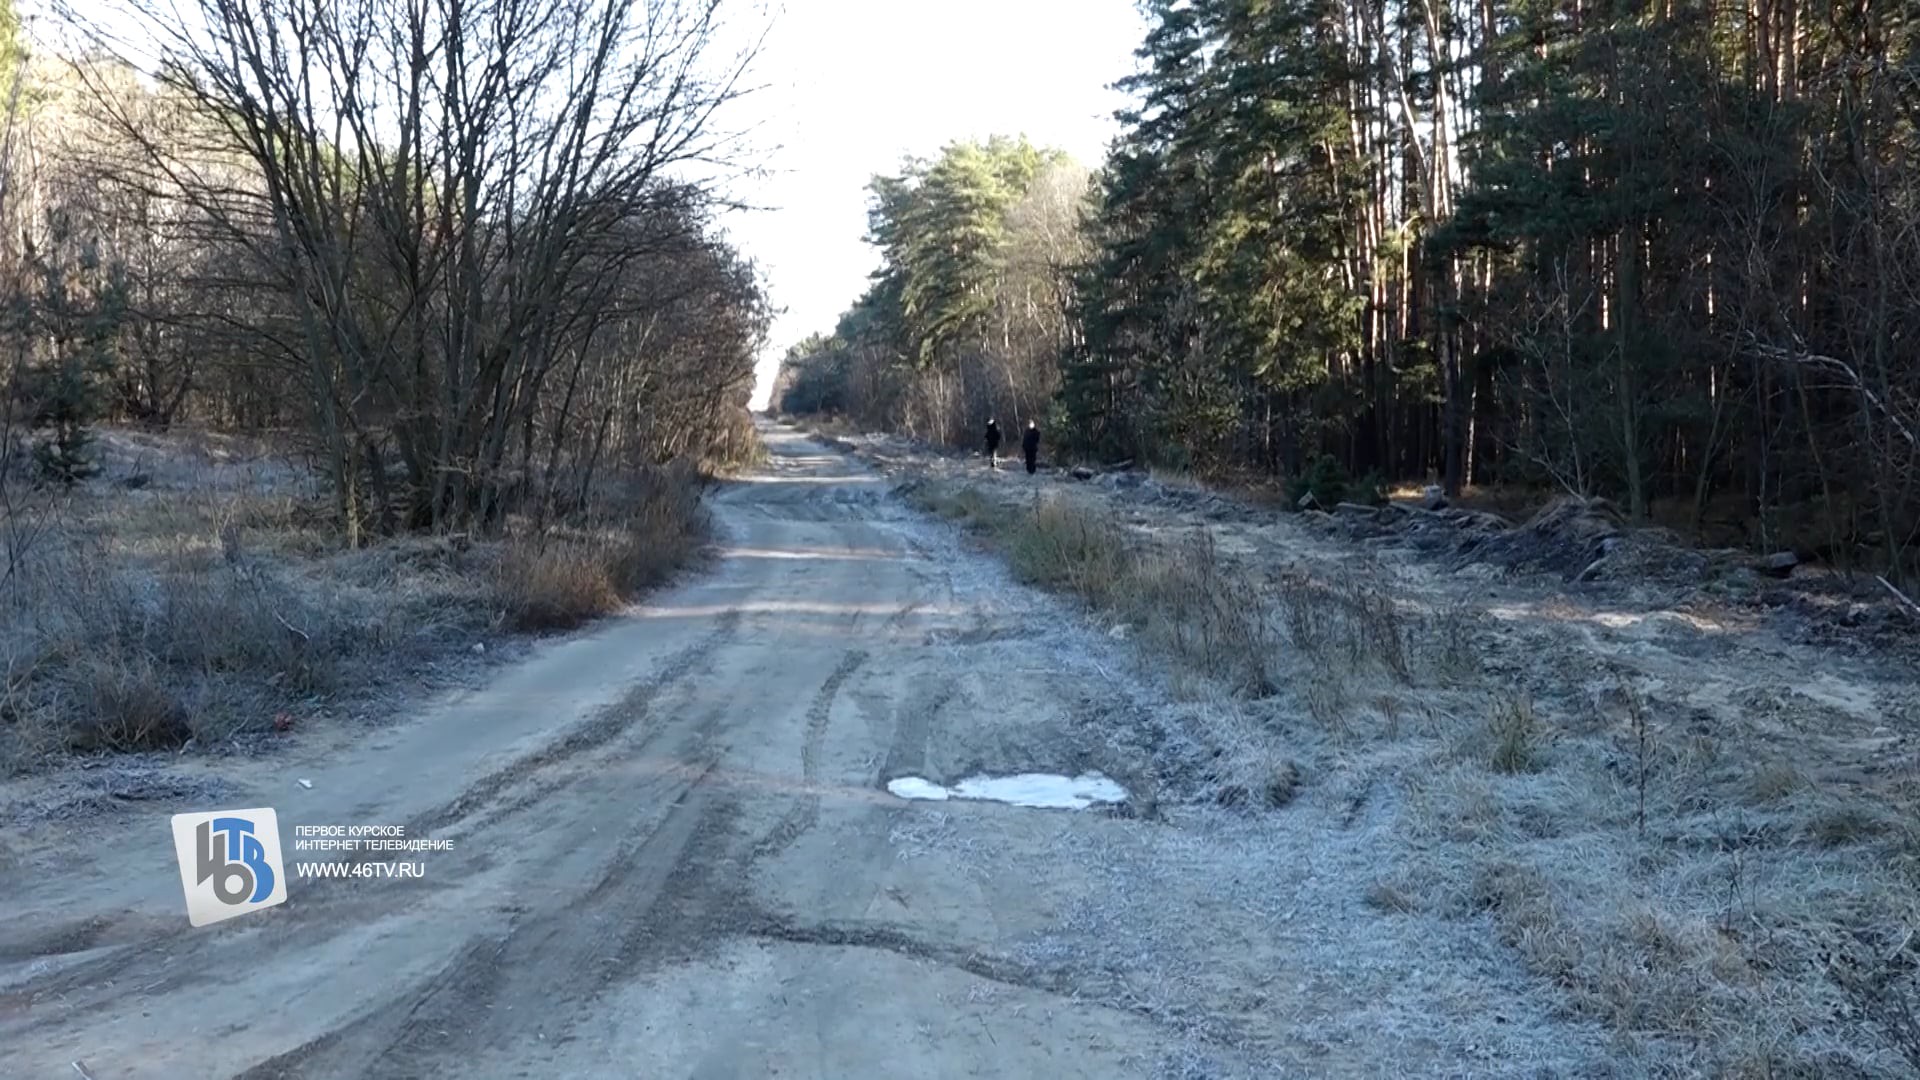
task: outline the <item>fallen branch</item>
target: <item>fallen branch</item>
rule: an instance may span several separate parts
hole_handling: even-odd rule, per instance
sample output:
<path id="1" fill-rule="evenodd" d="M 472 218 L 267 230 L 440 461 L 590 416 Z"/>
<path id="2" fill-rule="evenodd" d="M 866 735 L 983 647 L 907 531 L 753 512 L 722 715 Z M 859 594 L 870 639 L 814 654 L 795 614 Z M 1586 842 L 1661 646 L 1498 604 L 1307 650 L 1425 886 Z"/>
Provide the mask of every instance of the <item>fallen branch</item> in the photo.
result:
<path id="1" fill-rule="evenodd" d="M 1843 383 L 1836 388 L 1855 392 L 1884 418 L 1895 432 L 1911 447 L 1920 450 L 1920 437 L 1903 419 L 1899 411 L 1892 407 L 1873 391 L 1850 364 L 1838 358 L 1810 352 L 1803 347 L 1791 350 L 1763 343 L 1750 335 L 1751 346 L 1761 355 L 1774 360 L 1827 371 L 1843 377 Z"/>
<path id="2" fill-rule="evenodd" d="M 1876 579 L 1908 609 L 1916 615 L 1920 615 L 1920 604 L 1916 602 L 1891 583 L 1885 576 L 1876 575 Z"/>

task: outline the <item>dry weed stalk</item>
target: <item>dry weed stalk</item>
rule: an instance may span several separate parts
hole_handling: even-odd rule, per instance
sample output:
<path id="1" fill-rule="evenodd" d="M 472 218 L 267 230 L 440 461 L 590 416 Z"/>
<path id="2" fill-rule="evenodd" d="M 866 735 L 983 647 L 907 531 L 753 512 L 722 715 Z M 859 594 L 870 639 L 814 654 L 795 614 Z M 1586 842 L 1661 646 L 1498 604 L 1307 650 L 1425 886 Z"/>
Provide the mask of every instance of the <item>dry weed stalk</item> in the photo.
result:
<path id="1" fill-rule="evenodd" d="M 1624 676 L 1618 679 L 1629 711 L 1635 743 L 1636 763 L 1636 821 L 1638 834 L 1643 841 L 1646 834 L 1648 781 L 1651 767 L 1652 733 L 1645 704 Z"/>

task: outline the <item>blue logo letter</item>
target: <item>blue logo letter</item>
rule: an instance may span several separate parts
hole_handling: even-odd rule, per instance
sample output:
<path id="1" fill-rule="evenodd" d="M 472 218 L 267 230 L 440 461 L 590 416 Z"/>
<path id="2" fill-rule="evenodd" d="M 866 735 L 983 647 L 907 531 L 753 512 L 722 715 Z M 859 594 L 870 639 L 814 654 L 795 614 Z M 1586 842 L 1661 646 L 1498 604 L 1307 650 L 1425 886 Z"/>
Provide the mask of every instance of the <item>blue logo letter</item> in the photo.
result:
<path id="1" fill-rule="evenodd" d="M 206 883 L 211 877 L 215 895 L 225 904 L 258 903 L 272 894 L 275 882 L 273 871 L 266 859 L 263 844 L 254 834 L 254 824 L 248 818 L 222 817 L 199 825 L 197 829 L 197 882 Z M 226 835 L 224 859 L 214 839 L 219 832 Z M 227 887 L 235 878 L 239 881 L 239 888 Z"/>

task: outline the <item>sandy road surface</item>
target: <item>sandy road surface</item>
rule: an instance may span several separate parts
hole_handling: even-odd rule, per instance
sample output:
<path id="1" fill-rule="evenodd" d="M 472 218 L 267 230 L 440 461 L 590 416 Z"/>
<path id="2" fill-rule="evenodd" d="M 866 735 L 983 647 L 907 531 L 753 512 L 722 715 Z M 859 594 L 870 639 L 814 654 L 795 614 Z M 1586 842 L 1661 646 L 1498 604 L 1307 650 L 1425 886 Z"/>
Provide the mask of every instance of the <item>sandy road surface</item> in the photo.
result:
<path id="1" fill-rule="evenodd" d="M 492 684 L 340 756 L 259 765 L 240 804 L 277 807 L 290 863 L 295 824 L 393 823 L 456 842 L 452 852 L 423 854 L 424 880 L 291 881 L 288 905 L 199 931 L 186 926 L 162 813 L 144 814 L 63 849 L 47 835 L 0 892 L 0 1075 L 111 1077 L 1109 1075 L 1158 1037 L 1138 1014 L 1064 1000 L 1005 955 L 1010 939 L 1049 918 L 1044 889 L 903 869 L 893 837 L 906 815 L 952 815 L 887 796 L 885 778 L 913 772 L 951 780 L 975 769 L 1068 769 L 1093 764 L 1061 736 L 1058 694 L 1074 687 L 1045 668 L 974 670 L 952 665 L 952 639 L 995 636 L 983 605 L 957 602 L 946 569 L 893 524 L 904 515 L 871 473 L 792 434 L 773 433 L 771 468 L 723 492 L 715 504 L 725 538 L 716 570 L 592 634 L 553 646 Z M 1112 825 L 1098 817 L 970 804 L 963 812 L 1001 815 L 1018 842 L 1044 848 L 1058 831 Z"/>
<path id="2" fill-rule="evenodd" d="M 1419 918 L 1381 919 L 1363 904 L 1386 826 L 1346 791 L 1311 792 L 1286 813 L 1245 819 L 1181 801 L 1181 776 L 1204 770 L 1211 752 L 1165 699 L 1125 670 L 1126 650 L 904 506 L 874 472 L 787 430 L 769 430 L 771 465 L 715 497 L 723 539 L 714 568 L 592 632 L 559 642 L 413 721 L 242 767 L 230 807 L 275 806 L 291 865 L 297 824 L 398 824 L 456 845 L 424 856 L 423 880 L 290 880 L 288 904 L 197 931 L 186 924 L 168 829 L 169 807 L 0 839 L 0 1077 L 167 1077 L 1011 1077 L 1022 1076 L 1539 1075 L 1543 1062 L 1605 1060 L 1598 1035 L 1554 1018 L 1549 997 L 1475 927 Z M 885 793 L 886 780 L 911 773 L 945 784 L 972 774 L 1090 770 L 1116 777 L 1133 795 L 1123 812 L 1038 810 L 973 802 L 903 802 Z"/>

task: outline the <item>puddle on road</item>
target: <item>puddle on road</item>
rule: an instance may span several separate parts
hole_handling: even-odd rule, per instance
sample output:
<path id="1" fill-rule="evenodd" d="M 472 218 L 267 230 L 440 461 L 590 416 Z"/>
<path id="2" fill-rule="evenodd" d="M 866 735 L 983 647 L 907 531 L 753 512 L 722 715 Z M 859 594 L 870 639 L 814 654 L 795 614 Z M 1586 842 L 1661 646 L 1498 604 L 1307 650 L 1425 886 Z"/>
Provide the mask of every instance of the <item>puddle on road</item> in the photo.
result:
<path id="1" fill-rule="evenodd" d="M 1083 809 L 1096 803 L 1117 803 L 1126 800 L 1126 792 L 1119 784 L 1097 772 L 1089 772 L 1075 777 L 1034 773 L 1000 777 L 979 776 L 968 778 L 949 788 L 918 777 L 903 777 L 888 782 L 887 791 L 902 799 L 942 801 L 953 799 L 993 801 L 1026 807 L 1062 809 Z"/>

